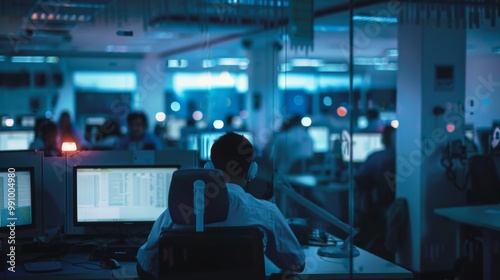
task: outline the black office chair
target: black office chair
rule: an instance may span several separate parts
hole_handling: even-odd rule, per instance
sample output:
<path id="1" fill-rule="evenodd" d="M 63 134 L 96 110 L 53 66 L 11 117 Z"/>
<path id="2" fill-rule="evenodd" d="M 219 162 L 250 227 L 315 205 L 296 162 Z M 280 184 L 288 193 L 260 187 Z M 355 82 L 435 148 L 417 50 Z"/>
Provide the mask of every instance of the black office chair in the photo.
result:
<path id="1" fill-rule="evenodd" d="M 500 202 L 500 174 L 499 157 L 491 155 L 477 155 L 469 158 L 469 169 L 471 182 L 471 186 L 466 195 L 467 204 L 472 205 L 495 204 Z"/>
<path id="2" fill-rule="evenodd" d="M 243 279 L 254 280 L 265 279 L 264 253 L 262 231 L 257 227 L 207 227 L 203 232 L 196 232 L 195 228 L 196 222 L 194 211 L 194 181 L 201 180 L 205 182 L 205 195 L 204 224 L 216 223 L 225 221 L 228 215 L 229 207 L 229 197 L 223 174 L 220 170 L 206 169 L 187 169 L 174 172 L 171 183 L 168 201 L 170 215 L 175 225 L 182 225 L 181 228 L 169 229 L 164 230 L 160 235 L 159 256 L 159 279 Z"/>

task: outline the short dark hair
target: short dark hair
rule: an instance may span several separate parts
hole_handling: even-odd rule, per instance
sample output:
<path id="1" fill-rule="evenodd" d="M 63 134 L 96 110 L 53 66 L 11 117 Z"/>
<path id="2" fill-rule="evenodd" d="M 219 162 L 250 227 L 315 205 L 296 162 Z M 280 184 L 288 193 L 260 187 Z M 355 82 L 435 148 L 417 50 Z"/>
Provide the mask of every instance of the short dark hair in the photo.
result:
<path id="1" fill-rule="evenodd" d="M 127 125 L 129 126 L 137 119 L 141 119 L 146 128 L 148 125 L 147 118 L 145 114 L 142 112 L 132 112 L 128 114 L 127 119 Z"/>
<path id="2" fill-rule="evenodd" d="M 211 147 L 211 160 L 215 168 L 222 170 L 227 176 L 245 177 L 248 171 L 251 163 L 253 161 L 255 152 L 253 147 L 249 140 L 242 135 L 232 132 L 227 132 L 217 139 Z"/>

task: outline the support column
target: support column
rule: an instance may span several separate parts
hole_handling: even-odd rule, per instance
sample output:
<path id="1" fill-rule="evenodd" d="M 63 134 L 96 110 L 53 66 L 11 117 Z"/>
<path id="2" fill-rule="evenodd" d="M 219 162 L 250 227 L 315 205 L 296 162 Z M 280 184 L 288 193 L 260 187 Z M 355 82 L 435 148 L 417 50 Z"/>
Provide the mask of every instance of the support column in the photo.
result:
<path id="1" fill-rule="evenodd" d="M 153 132 L 156 123 L 155 116 L 157 112 L 166 112 L 165 103 L 166 94 L 165 83 L 166 74 L 165 71 L 165 60 L 154 56 L 147 56 L 137 64 L 137 91 L 133 98 L 133 110 L 143 110 L 148 119 L 148 131 Z"/>
<path id="2" fill-rule="evenodd" d="M 396 147 L 397 153 L 396 182 L 396 198 L 406 198 L 409 209 L 409 232 L 404 242 L 403 248 L 398 251 L 397 262 L 418 272 L 425 272 L 451 269 L 456 258 L 455 251 L 455 228 L 451 222 L 434 214 L 433 209 L 441 207 L 448 207 L 463 204 L 464 193 L 453 186 L 445 175 L 445 171 L 440 162 L 446 146 L 450 141 L 463 139 L 464 121 L 463 105 L 465 93 L 466 29 L 449 29 L 445 27 L 438 28 L 433 25 L 400 24 L 398 32 L 398 45 L 399 49 L 397 87 L 397 113 L 400 124 L 397 133 Z M 461 171 L 458 171 L 458 182 L 461 186 L 464 180 Z M 440 115 L 433 115 L 434 108 L 445 109 Z M 454 167 L 461 167 L 456 161 Z"/>
<path id="3" fill-rule="evenodd" d="M 283 102 L 278 87 L 279 55 L 278 57 L 279 50 L 274 43 L 267 40 L 258 41 L 254 40 L 251 47 L 247 50 L 247 55 L 250 62 L 247 70 L 248 76 L 248 91 L 246 99 L 246 105 L 249 117 L 247 120 L 248 127 L 253 131 L 255 139 L 255 145 L 261 150 L 267 142 L 273 130 L 275 113 L 277 111 L 282 114 L 282 106 Z"/>

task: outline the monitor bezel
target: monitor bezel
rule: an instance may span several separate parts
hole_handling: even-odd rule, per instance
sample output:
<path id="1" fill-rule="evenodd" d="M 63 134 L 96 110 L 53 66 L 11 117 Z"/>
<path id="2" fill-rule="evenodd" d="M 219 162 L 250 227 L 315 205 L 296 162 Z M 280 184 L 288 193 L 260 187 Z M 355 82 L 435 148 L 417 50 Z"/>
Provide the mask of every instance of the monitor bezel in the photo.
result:
<path id="1" fill-rule="evenodd" d="M 8 173 L 8 169 L 13 168 L 15 169 L 15 172 L 21 171 L 22 172 L 28 171 L 30 175 L 30 185 L 31 207 L 31 224 L 19 225 L 16 222 L 15 230 L 35 230 L 37 227 L 38 220 L 36 216 L 35 210 L 37 205 L 36 200 L 35 176 L 34 167 L 25 166 L 15 167 L 17 166 L 8 167 L 6 172 Z M 0 226 L 0 232 L 6 232 L 10 231 L 8 226 Z"/>
<path id="2" fill-rule="evenodd" d="M 86 222 L 78 221 L 77 188 L 77 173 L 78 169 L 90 169 L 101 168 L 105 169 L 120 168 L 128 168 L 132 169 L 143 168 L 176 168 L 176 170 L 181 169 L 181 165 L 74 165 L 73 168 L 73 198 L 72 202 L 73 206 L 73 224 L 80 227 L 83 226 L 107 226 L 130 225 L 151 225 L 156 221 L 98 221 Z"/>

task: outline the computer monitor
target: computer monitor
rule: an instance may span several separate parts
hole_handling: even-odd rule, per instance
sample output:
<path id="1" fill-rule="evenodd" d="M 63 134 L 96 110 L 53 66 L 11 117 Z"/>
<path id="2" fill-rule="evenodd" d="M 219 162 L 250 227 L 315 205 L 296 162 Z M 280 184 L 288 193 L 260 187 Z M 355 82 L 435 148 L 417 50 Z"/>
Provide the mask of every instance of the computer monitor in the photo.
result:
<path id="1" fill-rule="evenodd" d="M 364 162 L 369 155 L 374 152 L 378 150 L 382 150 L 384 148 L 382 142 L 382 137 L 381 133 L 353 133 L 350 141 L 343 141 L 342 145 L 343 157 L 343 161 L 349 161 L 349 151 L 346 146 L 350 144 L 350 148 L 352 149 L 353 159 L 353 163 L 360 163 Z"/>
<path id="2" fill-rule="evenodd" d="M 34 130 L 10 130 L 8 131 L 0 131 L 0 151 L 26 150 L 28 150 L 30 145 L 34 139 Z"/>
<path id="3" fill-rule="evenodd" d="M 201 133 L 200 136 L 200 143 L 199 148 L 200 158 L 202 161 L 206 161 L 210 160 L 210 151 L 213 143 L 220 137 L 226 133 L 226 131 L 219 131 L 217 132 L 209 132 Z M 249 140 L 249 142 L 253 144 L 253 135 L 249 132 L 239 132 L 235 131 L 235 133 L 243 135 L 243 136 Z"/>
<path id="4" fill-rule="evenodd" d="M 9 226 L 14 225 L 16 229 L 20 229 L 30 227 L 34 227 L 35 223 L 34 212 L 35 207 L 34 180 L 34 169 L 30 167 L 13 167 L 9 168 L 3 168 L 0 171 L 0 230 L 2 231 L 7 230 Z"/>
<path id="5" fill-rule="evenodd" d="M 313 151 L 316 153 L 324 153 L 329 151 L 329 143 L 330 137 L 329 128 L 325 126 L 314 126 L 308 128 L 307 131 L 310 137 L 312 138 L 313 142 Z"/>
<path id="6" fill-rule="evenodd" d="M 168 206 L 168 196 L 172 175 L 181 166 L 74 166 L 73 173 L 75 190 L 74 195 L 74 219 L 76 225 L 81 225 L 115 223 L 130 224 L 153 223 Z"/>

